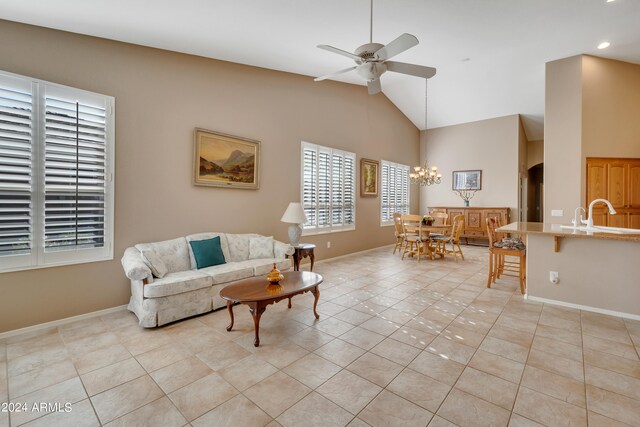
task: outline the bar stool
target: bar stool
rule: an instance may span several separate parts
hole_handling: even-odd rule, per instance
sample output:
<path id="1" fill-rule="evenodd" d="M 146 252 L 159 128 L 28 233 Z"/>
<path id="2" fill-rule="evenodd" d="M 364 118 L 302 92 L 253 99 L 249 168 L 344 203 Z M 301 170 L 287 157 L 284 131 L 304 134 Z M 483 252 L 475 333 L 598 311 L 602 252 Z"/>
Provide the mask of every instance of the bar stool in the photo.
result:
<path id="1" fill-rule="evenodd" d="M 487 218 L 486 222 L 489 239 L 489 274 L 487 283 L 487 287 L 491 288 L 491 283 L 495 283 L 497 278 L 500 278 L 502 275 L 519 278 L 520 289 L 522 294 L 525 294 L 526 284 L 526 246 L 518 239 L 513 239 L 505 238 L 495 230 L 500 226 L 495 218 Z M 517 258 L 517 261 L 511 261 L 506 259 L 506 257 Z"/>

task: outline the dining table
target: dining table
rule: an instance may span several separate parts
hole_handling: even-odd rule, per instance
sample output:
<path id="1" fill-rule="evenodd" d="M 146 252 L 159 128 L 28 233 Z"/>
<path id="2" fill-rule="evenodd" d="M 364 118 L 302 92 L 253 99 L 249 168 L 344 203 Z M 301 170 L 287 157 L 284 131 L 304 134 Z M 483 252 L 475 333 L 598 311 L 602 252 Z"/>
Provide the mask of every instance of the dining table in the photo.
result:
<path id="1" fill-rule="evenodd" d="M 421 226 L 424 249 L 425 253 L 432 259 L 434 254 L 440 255 L 441 258 L 444 258 L 443 254 L 436 253 L 434 246 L 433 248 L 431 237 L 435 235 L 444 235 L 448 229 L 449 231 L 452 225 L 442 224 L 423 225 Z M 417 233 L 417 227 L 407 227 L 407 231 Z"/>

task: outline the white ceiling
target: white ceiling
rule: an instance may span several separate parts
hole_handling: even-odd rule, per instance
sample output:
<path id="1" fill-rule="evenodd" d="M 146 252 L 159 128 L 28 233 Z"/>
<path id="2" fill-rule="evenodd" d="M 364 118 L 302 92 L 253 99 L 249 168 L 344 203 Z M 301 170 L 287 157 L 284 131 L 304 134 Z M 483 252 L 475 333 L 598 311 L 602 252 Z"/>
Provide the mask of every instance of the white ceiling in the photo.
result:
<path id="1" fill-rule="evenodd" d="M 437 67 L 439 73 L 429 81 L 428 102 L 428 127 L 432 128 L 518 113 L 525 116 L 525 129 L 530 140 L 543 139 L 544 62 L 584 53 L 640 63 L 640 0 L 630 0 L 513 0 L 374 0 L 374 42 L 388 43 L 403 32 L 414 34 L 420 41 L 419 45 L 398 56 L 394 60 Z M 350 51 L 367 42 L 369 35 L 369 0 L 46 0 L 0 0 L 0 18 L 84 34 L 311 76 L 327 74 L 353 65 L 349 59 L 316 48 L 316 44 L 328 44 Z M 382 78 L 383 93 L 421 130 L 425 127 L 425 85 L 422 79 L 387 72 Z M 340 81 L 362 84 L 354 72 L 341 76 Z M 595 47 L 606 39 L 612 46 L 600 52 Z"/>

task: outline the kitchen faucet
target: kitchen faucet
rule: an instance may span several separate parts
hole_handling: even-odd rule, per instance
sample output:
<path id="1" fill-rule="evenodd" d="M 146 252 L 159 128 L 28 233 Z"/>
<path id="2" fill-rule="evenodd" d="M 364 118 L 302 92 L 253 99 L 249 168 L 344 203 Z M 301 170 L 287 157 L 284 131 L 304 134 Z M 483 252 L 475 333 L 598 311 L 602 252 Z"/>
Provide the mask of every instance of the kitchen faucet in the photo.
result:
<path id="1" fill-rule="evenodd" d="M 616 212 L 612 205 L 608 200 L 604 199 L 595 199 L 590 203 L 589 207 L 588 218 L 586 221 L 582 220 L 580 221 L 584 224 L 586 224 L 587 229 L 591 229 L 594 228 L 593 217 L 593 206 L 597 203 L 601 202 L 606 204 L 608 206 L 610 215 L 611 214 L 616 214 Z"/>
<path id="2" fill-rule="evenodd" d="M 573 226 L 577 228 L 578 226 L 579 228 L 580 224 L 584 222 L 583 220 L 582 213 L 586 213 L 586 209 L 582 207 L 577 207 L 574 212 L 574 218 L 572 221 Z M 579 210 L 583 210 L 578 219 L 578 215 Z"/>

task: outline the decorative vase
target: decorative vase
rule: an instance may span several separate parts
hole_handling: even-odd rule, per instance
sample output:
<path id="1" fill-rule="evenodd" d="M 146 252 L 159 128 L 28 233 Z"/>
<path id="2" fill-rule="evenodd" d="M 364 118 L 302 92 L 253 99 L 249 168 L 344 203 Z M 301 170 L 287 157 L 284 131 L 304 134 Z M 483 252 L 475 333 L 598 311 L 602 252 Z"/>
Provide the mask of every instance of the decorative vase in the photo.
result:
<path id="1" fill-rule="evenodd" d="M 278 285 L 280 281 L 284 279 L 284 277 L 281 272 L 277 269 L 276 264 L 275 262 L 273 265 L 273 269 L 266 277 L 266 278 L 270 283 L 272 285 Z"/>
<path id="2" fill-rule="evenodd" d="M 465 207 L 469 207 L 470 203 L 469 200 L 464 200 L 464 205 Z"/>

